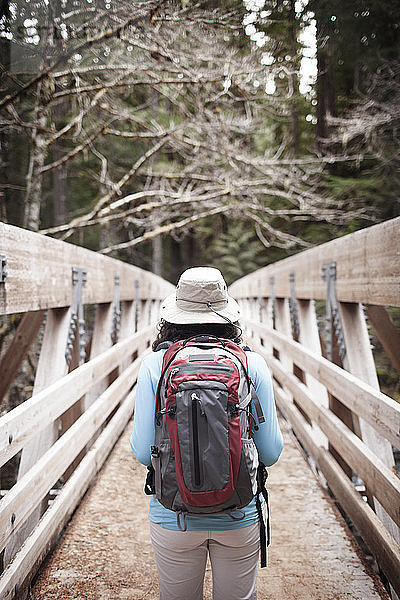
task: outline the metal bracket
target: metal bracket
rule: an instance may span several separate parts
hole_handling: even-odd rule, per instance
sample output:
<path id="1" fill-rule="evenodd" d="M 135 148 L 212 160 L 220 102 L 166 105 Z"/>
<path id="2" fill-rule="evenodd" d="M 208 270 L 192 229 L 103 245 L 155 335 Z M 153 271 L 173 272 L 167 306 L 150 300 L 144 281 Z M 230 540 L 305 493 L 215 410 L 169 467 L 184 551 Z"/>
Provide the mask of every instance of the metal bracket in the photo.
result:
<path id="1" fill-rule="evenodd" d="M 7 259 L 6 256 L 2 255 L 0 255 L 0 283 L 4 283 L 6 279 L 7 275 L 6 267 L 7 263 Z"/>
<path id="2" fill-rule="evenodd" d="M 342 324 L 339 311 L 339 307 L 336 294 L 336 262 L 330 262 L 332 263 L 327 263 L 322 266 L 322 279 L 327 282 L 326 318 L 326 332 L 327 336 L 326 341 L 326 353 L 329 359 L 332 359 L 333 344 L 332 337 L 333 339 L 332 320 L 334 325 L 339 349 L 339 354 L 342 360 L 343 360 L 346 354 L 346 349 Z"/>
<path id="3" fill-rule="evenodd" d="M 276 327 L 275 328 L 276 321 L 276 301 L 274 289 L 274 280 L 275 282 L 274 276 L 271 276 L 270 279 L 271 296 L 272 310 L 272 323 L 274 330 Z"/>
<path id="4" fill-rule="evenodd" d="M 87 281 L 86 277 L 87 275 L 86 271 L 80 268 L 72 267 L 73 296 L 71 308 L 71 318 L 68 332 L 67 345 L 65 353 L 65 357 L 68 365 L 71 363 L 73 344 L 77 334 L 78 335 L 79 349 L 79 364 L 84 364 L 86 356 L 84 336 L 85 332 L 85 325 L 83 313 L 82 292 L 83 287 Z"/>
<path id="5" fill-rule="evenodd" d="M 151 324 L 152 308 L 152 298 L 151 300 L 152 294 L 152 284 L 150 281 L 148 288 L 148 297 L 146 303 L 147 320 L 147 324 L 149 325 Z"/>
<path id="6" fill-rule="evenodd" d="M 289 275 L 290 282 L 290 286 L 291 294 L 289 300 L 289 305 L 291 324 L 292 332 L 292 336 L 294 340 L 299 340 L 300 332 L 300 327 L 298 310 L 298 306 L 295 289 L 295 276 L 294 272 L 290 272 L 290 277 Z"/>
<path id="7" fill-rule="evenodd" d="M 113 315 L 112 313 L 111 330 L 111 338 L 112 344 L 118 343 L 120 329 L 121 317 L 120 292 L 120 279 L 119 275 L 115 275 L 114 280 L 114 293 L 112 307 Z"/>
<path id="8" fill-rule="evenodd" d="M 261 282 L 262 281 L 258 280 L 258 286 L 257 284 L 258 292 L 257 297 L 258 317 L 258 318 L 261 323 L 262 319 L 262 310 L 263 306 L 262 305 L 261 286 Z"/>
<path id="9" fill-rule="evenodd" d="M 135 280 L 135 332 L 138 331 L 139 310 L 139 284 L 140 286 L 139 280 Z"/>

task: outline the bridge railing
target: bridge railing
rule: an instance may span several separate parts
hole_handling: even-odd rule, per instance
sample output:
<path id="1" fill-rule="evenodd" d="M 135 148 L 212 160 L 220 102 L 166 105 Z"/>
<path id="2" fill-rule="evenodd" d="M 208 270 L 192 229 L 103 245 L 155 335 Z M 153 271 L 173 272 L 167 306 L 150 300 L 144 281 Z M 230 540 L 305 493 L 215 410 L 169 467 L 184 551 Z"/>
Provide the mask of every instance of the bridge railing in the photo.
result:
<path id="1" fill-rule="evenodd" d="M 0 551 L 2 555 L 2 574 L 0 578 L 0 598 L 23 597 L 33 575 L 68 520 L 130 418 L 134 404 L 136 379 L 140 358 L 147 349 L 153 337 L 159 302 L 174 288 L 164 280 L 141 269 L 87 250 L 8 225 L 0 224 L 0 313 L 20 320 L 17 331 L 0 358 L 0 394 L 4 407 L 10 387 L 31 345 L 40 351 L 31 397 L 0 417 L 0 475 L 15 461 L 19 463 L 18 473 L 7 489 L 3 489 L 0 504 Z"/>
<path id="2" fill-rule="evenodd" d="M 400 596 L 400 480 L 396 472 L 393 449 L 400 449 L 400 404 L 380 391 L 369 335 L 368 326 L 372 326 L 396 369 L 400 372 L 400 334 L 390 318 L 386 307 L 400 307 L 400 217 L 332 241 L 256 271 L 233 284 L 229 290 L 241 304 L 245 329 L 252 347 L 264 356 L 273 374 L 277 405 L 287 420 L 320 476 L 325 479 L 331 491 L 362 537 L 396 593 Z"/>

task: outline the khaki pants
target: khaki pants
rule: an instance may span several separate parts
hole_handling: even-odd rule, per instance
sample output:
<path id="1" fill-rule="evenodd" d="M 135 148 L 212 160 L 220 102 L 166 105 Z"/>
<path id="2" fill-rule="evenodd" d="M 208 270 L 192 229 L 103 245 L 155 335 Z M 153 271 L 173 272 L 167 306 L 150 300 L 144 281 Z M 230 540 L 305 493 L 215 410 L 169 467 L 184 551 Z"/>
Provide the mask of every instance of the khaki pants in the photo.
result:
<path id="1" fill-rule="evenodd" d="M 257 596 L 256 583 L 259 547 L 259 523 L 245 527 L 226 531 L 189 531 L 183 532 L 166 529 L 154 523 L 149 524 L 159 579 L 160 600 L 203 600 L 203 584 L 207 558 L 209 554 L 212 569 L 213 589 L 213 600 L 256 600 Z"/>

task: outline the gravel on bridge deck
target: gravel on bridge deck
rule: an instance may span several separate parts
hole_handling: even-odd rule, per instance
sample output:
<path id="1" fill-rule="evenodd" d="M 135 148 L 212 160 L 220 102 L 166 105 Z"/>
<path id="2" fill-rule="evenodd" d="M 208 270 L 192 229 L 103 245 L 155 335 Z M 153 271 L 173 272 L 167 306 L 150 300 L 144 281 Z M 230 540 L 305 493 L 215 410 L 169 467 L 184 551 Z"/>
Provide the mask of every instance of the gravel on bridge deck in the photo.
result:
<path id="1" fill-rule="evenodd" d="M 129 446 L 130 424 L 116 446 L 93 486 L 89 490 L 60 541 L 42 569 L 30 594 L 30 600 L 132 600 L 137 599 L 158 600 L 157 578 L 149 536 L 147 514 L 148 499 L 142 491 L 146 469 L 133 458 Z M 258 587 L 258 600 L 373 600 L 388 597 L 381 583 L 364 562 L 334 504 L 318 483 L 289 433 L 285 431 L 285 447 L 279 462 L 270 469 L 269 485 L 272 517 L 272 546 L 269 553 L 271 566 L 259 570 Z M 207 568 L 204 599 L 211 600 L 211 577 Z"/>

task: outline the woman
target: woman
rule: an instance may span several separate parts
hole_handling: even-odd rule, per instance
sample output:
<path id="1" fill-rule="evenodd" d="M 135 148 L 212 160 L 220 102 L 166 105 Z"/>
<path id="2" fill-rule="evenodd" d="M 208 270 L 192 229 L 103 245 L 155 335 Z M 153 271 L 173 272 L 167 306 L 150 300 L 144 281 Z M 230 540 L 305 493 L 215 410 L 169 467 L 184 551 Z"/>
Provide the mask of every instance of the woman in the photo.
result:
<path id="1" fill-rule="evenodd" d="M 151 496 L 149 513 L 151 536 L 159 577 L 160 600 L 201 600 L 203 596 L 203 585 L 207 556 L 211 562 L 214 600 L 256 600 L 256 583 L 259 547 L 259 519 L 254 498 L 241 512 L 245 516 L 239 520 L 233 520 L 230 514 L 187 516 L 187 530 L 183 532 L 178 529 L 176 513 L 162 506 L 155 497 Z M 207 334 L 240 343 L 240 328 L 237 324 L 240 311 L 236 301 L 228 295 L 226 284 L 218 268 L 198 267 L 187 270 L 182 274 L 175 292 L 166 298 L 161 307 L 159 333 L 153 345 L 153 352 L 143 360 L 138 377 L 134 422 L 130 441 L 133 452 L 142 464 L 149 466 L 151 462 L 151 447 L 154 443 L 155 428 L 154 423 L 155 400 L 165 349 L 156 350 L 162 342 L 186 339 L 195 335 Z M 253 430 L 253 439 L 257 448 L 260 461 L 269 466 L 276 462 L 282 450 L 283 442 L 276 415 L 270 374 L 263 358 L 254 352 L 246 352 L 249 375 L 254 385 L 266 420 Z"/>

